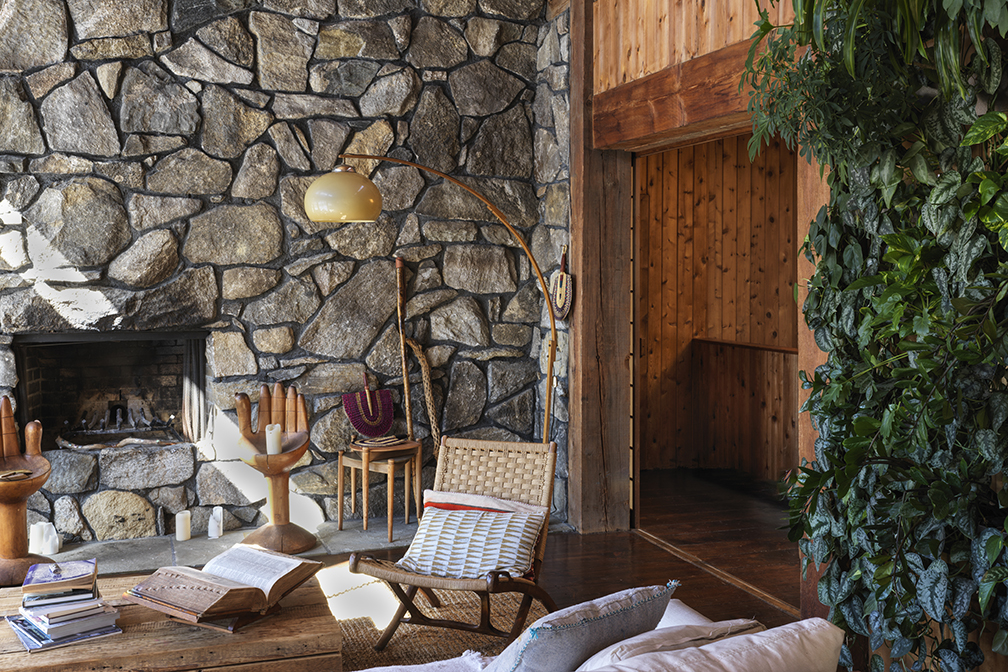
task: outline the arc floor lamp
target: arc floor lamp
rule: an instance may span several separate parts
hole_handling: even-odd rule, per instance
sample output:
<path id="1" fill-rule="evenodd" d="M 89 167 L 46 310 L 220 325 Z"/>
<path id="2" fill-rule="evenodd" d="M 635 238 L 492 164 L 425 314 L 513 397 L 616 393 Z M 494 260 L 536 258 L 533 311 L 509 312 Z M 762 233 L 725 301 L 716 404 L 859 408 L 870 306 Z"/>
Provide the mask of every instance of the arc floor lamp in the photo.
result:
<path id="1" fill-rule="evenodd" d="M 375 222 L 381 213 L 382 198 L 379 190 L 369 178 L 358 173 L 349 165 L 339 165 L 332 171 L 320 177 L 312 183 L 306 192 L 304 202 L 305 211 L 310 220 L 321 222 Z M 501 211 L 485 197 L 456 178 L 429 167 L 406 160 L 391 157 L 360 154 L 340 154 L 341 159 L 365 159 L 391 162 L 410 166 L 440 177 L 458 186 L 479 199 L 508 230 L 517 241 L 529 260 L 539 282 L 548 310 L 551 332 L 548 347 L 547 379 L 543 428 L 543 443 L 549 442 L 552 393 L 553 369 L 556 354 L 557 334 L 554 309 L 548 286 L 537 263 L 524 239 L 508 221 Z M 405 353 L 405 339 L 402 322 L 404 316 L 400 315 L 400 329 L 405 397 L 410 398 Z"/>

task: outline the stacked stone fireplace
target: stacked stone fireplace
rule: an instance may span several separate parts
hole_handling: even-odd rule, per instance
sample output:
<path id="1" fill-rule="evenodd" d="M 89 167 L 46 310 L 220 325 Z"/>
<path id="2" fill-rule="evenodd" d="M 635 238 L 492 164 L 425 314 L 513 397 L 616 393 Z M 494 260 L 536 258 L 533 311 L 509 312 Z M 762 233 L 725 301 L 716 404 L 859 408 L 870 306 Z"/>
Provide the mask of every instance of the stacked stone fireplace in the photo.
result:
<path id="1" fill-rule="evenodd" d="M 394 155 L 455 175 L 489 197 L 524 235 L 544 273 L 556 272 L 568 232 L 567 13 L 548 17 L 545 0 L 6 0 L 0 22 L 0 392 L 15 398 L 19 423 L 39 418 L 53 475 L 29 503 L 29 521 L 52 520 L 66 540 L 141 537 L 170 532 L 175 511 L 191 509 L 194 534 L 202 533 L 213 506 L 224 506 L 227 528 L 263 524 L 266 483 L 237 453 L 234 395 L 278 382 L 296 386 L 309 400 L 311 448 L 292 474 L 291 515 L 306 528 L 336 519 L 336 455 L 354 438 L 339 395 L 369 386 L 391 388 L 400 414 L 392 430 L 404 433 L 394 257 L 403 257 L 408 268 L 406 333 L 420 344 L 430 365 L 435 409 L 424 405 L 419 366 L 412 362 L 413 424 L 431 466 L 430 422 L 446 433 L 507 440 L 540 438 L 545 385 L 558 375 L 551 438 L 559 442 L 555 515 L 566 516 L 566 332 L 561 322 L 556 369 L 548 373 L 539 359 L 545 328 L 543 299 L 534 274 L 517 244 L 481 203 L 442 181 L 408 166 L 359 161 L 357 169 L 372 176 L 386 200 L 378 223 L 314 223 L 304 217 L 303 193 L 316 176 L 334 167 L 339 152 Z M 161 444 L 93 442 L 88 434 L 60 445 L 55 438 L 81 421 L 139 411 L 172 425 L 185 441 Z M 181 357 L 182 373 L 134 372 L 113 380 L 115 361 L 160 362 Z M 384 515 L 384 479 L 374 479 L 373 515 Z M 38 366 L 45 359 L 56 361 L 58 376 Z M 113 355 L 93 352 L 96 343 L 110 344 Z M 89 377 L 102 383 L 93 389 L 77 385 Z"/>

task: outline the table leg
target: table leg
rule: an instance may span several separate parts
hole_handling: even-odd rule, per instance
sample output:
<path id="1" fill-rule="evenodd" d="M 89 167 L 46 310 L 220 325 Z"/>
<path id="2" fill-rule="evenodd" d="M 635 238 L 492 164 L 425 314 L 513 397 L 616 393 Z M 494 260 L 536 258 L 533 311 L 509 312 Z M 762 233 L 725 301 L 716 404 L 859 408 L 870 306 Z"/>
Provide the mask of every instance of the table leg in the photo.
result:
<path id="1" fill-rule="evenodd" d="M 395 460 L 391 458 L 387 462 L 387 517 L 388 541 L 391 542 L 393 538 L 393 513 Z"/>
<path id="2" fill-rule="evenodd" d="M 416 507 L 418 520 L 421 516 L 423 511 L 422 504 L 422 447 L 418 447 L 415 459 L 414 480 L 414 500 Z"/>
<path id="3" fill-rule="evenodd" d="M 338 530 L 343 530 L 344 500 L 344 475 L 343 452 L 341 451 L 338 455 L 338 489 L 339 497 L 337 506 L 338 516 Z"/>
<path id="4" fill-rule="evenodd" d="M 351 512 L 356 514 L 356 508 L 357 488 L 356 484 L 357 476 L 356 468 L 350 466 L 350 477 L 351 499 Z"/>
<path id="5" fill-rule="evenodd" d="M 410 479 L 413 459 L 412 457 L 404 463 L 404 497 L 405 519 L 405 524 L 408 525 L 410 521 L 410 494 L 411 496 Z"/>
<path id="6" fill-rule="evenodd" d="M 362 451 L 362 482 L 363 530 L 368 530 L 369 506 L 369 474 L 370 458 L 369 451 L 366 449 Z"/>

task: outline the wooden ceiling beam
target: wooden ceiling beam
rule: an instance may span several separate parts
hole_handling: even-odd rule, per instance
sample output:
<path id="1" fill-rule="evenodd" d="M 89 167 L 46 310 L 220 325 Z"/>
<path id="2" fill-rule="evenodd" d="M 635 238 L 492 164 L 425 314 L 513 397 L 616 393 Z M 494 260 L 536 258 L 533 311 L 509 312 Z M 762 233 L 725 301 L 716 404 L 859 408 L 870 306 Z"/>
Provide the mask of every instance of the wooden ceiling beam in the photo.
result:
<path id="1" fill-rule="evenodd" d="M 750 43 L 740 42 L 604 92 L 594 95 L 592 116 L 594 145 L 596 149 L 612 149 L 646 153 L 741 134 L 752 129 L 747 107 L 749 92 L 739 88 Z"/>

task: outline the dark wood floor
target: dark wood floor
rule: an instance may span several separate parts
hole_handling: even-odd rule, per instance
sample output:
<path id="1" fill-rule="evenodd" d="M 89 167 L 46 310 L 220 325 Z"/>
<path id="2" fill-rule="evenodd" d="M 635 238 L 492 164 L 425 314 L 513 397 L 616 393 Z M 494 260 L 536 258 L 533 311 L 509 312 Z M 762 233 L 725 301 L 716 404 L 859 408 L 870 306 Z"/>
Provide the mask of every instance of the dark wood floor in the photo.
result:
<path id="1" fill-rule="evenodd" d="M 642 507 L 639 530 L 584 535 L 550 533 L 540 582 L 561 608 L 633 586 L 662 584 L 673 578 L 682 582 L 674 596 L 714 620 L 754 618 L 770 628 L 797 620 L 799 580 L 797 550 L 787 543 L 785 532 L 776 528 L 783 524 L 783 509 L 769 500 L 720 485 L 687 472 L 648 472 L 642 479 Z M 401 549 L 374 553 L 378 557 L 400 558 Z"/>

